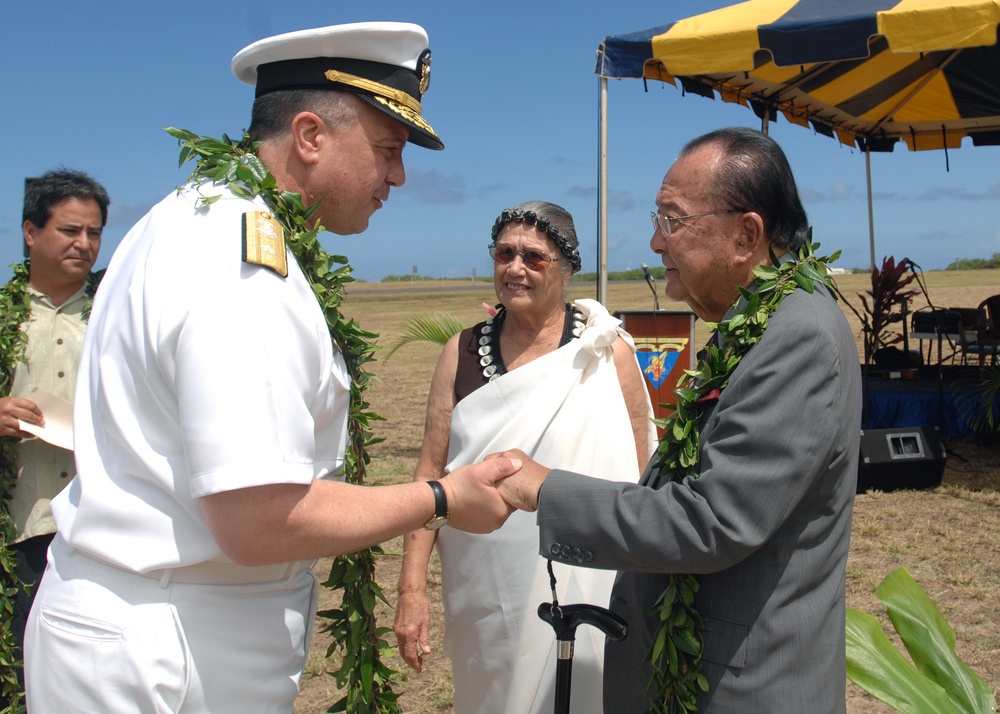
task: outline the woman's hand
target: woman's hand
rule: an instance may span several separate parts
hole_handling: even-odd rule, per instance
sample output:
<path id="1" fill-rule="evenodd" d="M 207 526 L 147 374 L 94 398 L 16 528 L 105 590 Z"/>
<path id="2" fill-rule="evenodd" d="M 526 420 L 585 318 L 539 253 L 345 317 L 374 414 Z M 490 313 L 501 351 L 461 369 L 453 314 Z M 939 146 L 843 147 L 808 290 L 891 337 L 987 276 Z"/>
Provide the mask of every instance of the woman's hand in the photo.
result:
<path id="1" fill-rule="evenodd" d="M 399 594 L 394 625 L 399 651 L 404 660 L 418 673 L 422 671 L 423 657 L 431 653 L 430 640 L 430 619 L 429 602 L 425 591 L 412 591 Z"/>

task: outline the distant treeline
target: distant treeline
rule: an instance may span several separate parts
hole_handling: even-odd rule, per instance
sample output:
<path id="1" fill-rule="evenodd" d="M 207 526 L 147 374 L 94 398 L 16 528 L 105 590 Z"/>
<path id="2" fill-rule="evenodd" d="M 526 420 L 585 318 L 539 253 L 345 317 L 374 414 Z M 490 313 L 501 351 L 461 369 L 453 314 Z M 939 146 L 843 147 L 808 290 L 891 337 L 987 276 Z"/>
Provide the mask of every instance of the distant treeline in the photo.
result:
<path id="1" fill-rule="evenodd" d="M 414 282 L 426 280 L 445 281 L 469 281 L 471 276 L 447 277 L 433 277 L 406 274 L 408 275 L 392 275 L 382 278 L 380 282 Z M 624 281 L 645 280 L 645 275 L 641 268 L 624 271 L 614 271 L 608 273 L 608 281 Z M 595 282 L 598 276 L 595 272 L 573 274 L 571 280 L 575 282 Z M 649 267 L 650 272 L 655 279 L 664 279 L 665 267 Z M 476 279 L 486 282 L 492 282 L 492 275 L 480 275 Z"/>
<path id="2" fill-rule="evenodd" d="M 607 275 L 608 281 L 628 281 L 645 280 L 645 276 L 642 269 L 633 269 L 625 271 L 609 271 Z M 587 273 L 581 272 L 572 276 L 571 281 L 588 282 L 595 282 L 598 277 L 596 272 L 591 272 Z M 659 267 L 650 267 L 649 271 L 653 278 L 658 280 L 664 278 L 665 274 L 665 268 L 661 266 Z"/>
<path id="3" fill-rule="evenodd" d="M 991 258 L 974 258 L 957 260 L 948 265 L 944 270 L 963 270 L 1000 269 L 1000 253 L 994 253 Z M 427 280 L 446 281 L 450 280 L 459 281 L 469 281 L 471 276 L 449 277 L 429 277 L 416 275 L 392 275 L 382 278 L 381 282 L 413 282 Z M 643 269 L 633 269 L 624 271 L 610 271 L 607 277 L 608 281 L 630 281 L 645 280 L 645 275 Z M 596 282 L 597 276 L 596 272 L 581 272 L 572 276 L 571 280 L 575 282 Z M 654 279 L 659 280 L 664 278 L 665 268 L 661 266 L 648 268 Z M 851 272 L 862 274 L 869 272 L 867 268 L 852 268 Z M 492 275 L 483 275 L 475 279 L 492 282 Z"/>
<path id="4" fill-rule="evenodd" d="M 973 258 L 956 260 L 947 266 L 945 270 L 966 270 L 995 269 L 1000 268 L 1000 253 L 994 253 L 991 258 Z"/>

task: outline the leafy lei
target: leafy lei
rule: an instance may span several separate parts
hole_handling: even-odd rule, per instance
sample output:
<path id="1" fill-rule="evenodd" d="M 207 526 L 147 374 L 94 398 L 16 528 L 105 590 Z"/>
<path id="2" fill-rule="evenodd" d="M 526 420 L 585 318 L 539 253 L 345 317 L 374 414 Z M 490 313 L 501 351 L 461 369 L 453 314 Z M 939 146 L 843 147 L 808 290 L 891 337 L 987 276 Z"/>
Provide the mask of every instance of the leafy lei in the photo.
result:
<path id="1" fill-rule="evenodd" d="M 754 270 L 755 279 L 748 288 L 740 288 L 736 311 L 730 319 L 707 325 L 719 335 L 705 349 L 694 370 L 687 370 L 677 385 L 675 411 L 655 423 L 665 431 L 655 455 L 655 468 L 675 482 L 699 476 L 700 442 L 700 423 L 707 401 L 727 386 L 730 377 L 748 351 L 761 340 L 770 318 L 785 297 L 800 288 L 811 293 L 818 281 L 837 293 L 828 271 L 828 265 L 839 257 L 839 251 L 828 257 L 816 257 L 815 250 L 820 246 L 807 241 L 792 259 L 781 262 L 771 253 L 772 265 L 757 266 Z M 702 673 L 703 621 L 693 605 L 699 585 L 697 578 L 690 574 L 671 574 L 668 586 L 651 607 L 649 612 L 660 620 L 647 658 L 654 670 L 648 688 L 654 693 L 651 711 L 655 714 L 679 714 L 696 711 L 697 690 L 708 692 L 708 681 Z"/>
<path id="2" fill-rule="evenodd" d="M 16 575 L 17 556 L 9 547 L 16 539 L 15 525 L 9 511 L 9 504 L 18 473 L 14 450 L 18 440 L 10 437 L 1 437 L 0 442 L 0 702 L 7 702 L 0 714 L 13 714 L 23 710 L 23 696 L 17 678 L 17 672 L 23 665 L 16 651 L 11 627 L 17 591 L 25 585 Z M 30 299 L 28 291 L 30 268 L 28 260 L 12 265 L 13 277 L 0 288 L 0 358 L 0 397 L 10 396 L 17 365 L 24 362 L 27 345 L 27 334 L 22 327 L 31 314 Z M 97 287 L 104 274 L 103 270 L 88 274 L 86 281 L 87 300 L 80 319 L 87 321 Z"/>
<path id="3" fill-rule="evenodd" d="M 257 154 L 260 144 L 245 133 L 238 143 L 224 135 L 222 140 L 200 136 L 185 130 L 167 127 L 167 132 L 177 139 L 181 148 L 179 165 L 194 160 L 196 165 L 188 180 L 195 184 L 205 181 L 226 185 L 234 195 L 249 199 L 260 196 L 284 229 L 286 242 L 310 284 L 323 313 L 331 338 L 344 356 L 351 379 L 345 473 L 347 482 L 363 485 L 369 460 L 367 448 L 377 442 L 370 426 L 379 419 L 363 396 L 372 379 L 364 366 L 373 359 L 375 334 L 364 331 L 356 321 L 345 317 L 340 310 L 345 285 L 354 280 L 346 257 L 329 255 L 316 238 L 323 229 L 318 223 L 309 226 L 318 204 L 306 207 L 299 194 L 279 189 L 274 178 Z M 347 691 L 328 711 L 399 713 L 392 687 L 395 672 L 380 659 L 390 650 L 383 636 L 391 629 L 377 626 L 374 611 L 378 600 L 388 604 L 375 578 L 375 556 L 384 552 L 376 545 L 364 551 L 336 558 L 324 586 L 334 591 L 343 589 L 341 608 L 318 613 L 329 622 L 323 629 L 334 637 L 326 656 L 341 652 L 341 667 L 333 674 L 339 687 Z M 210 206 L 219 196 L 201 197 L 203 206 Z"/>

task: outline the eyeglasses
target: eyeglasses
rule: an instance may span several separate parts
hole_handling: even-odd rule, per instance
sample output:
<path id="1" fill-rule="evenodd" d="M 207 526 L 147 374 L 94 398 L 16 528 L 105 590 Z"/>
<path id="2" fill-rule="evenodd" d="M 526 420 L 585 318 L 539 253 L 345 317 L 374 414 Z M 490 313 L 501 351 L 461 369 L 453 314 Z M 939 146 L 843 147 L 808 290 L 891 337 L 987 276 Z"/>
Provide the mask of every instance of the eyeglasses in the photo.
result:
<path id="1" fill-rule="evenodd" d="M 550 263 L 558 261 L 562 258 L 551 256 L 538 250 L 516 251 L 512 246 L 492 244 L 489 247 L 489 254 L 496 263 L 506 265 L 512 263 L 516 257 L 520 256 L 525 267 L 537 271 L 545 270 Z"/>
<path id="2" fill-rule="evenodd" d="M 673 226 L 675 222 L 708 216 L 735 213 L 743 213 L 744 211 L 737 209 L 730 209 L 720 211 L 682 216 L 666 216 L 656 211 L 651 212 L 651 217 L 654 228 L 659 230 L 665 237 L 670 237 L 676 229 Z"/>

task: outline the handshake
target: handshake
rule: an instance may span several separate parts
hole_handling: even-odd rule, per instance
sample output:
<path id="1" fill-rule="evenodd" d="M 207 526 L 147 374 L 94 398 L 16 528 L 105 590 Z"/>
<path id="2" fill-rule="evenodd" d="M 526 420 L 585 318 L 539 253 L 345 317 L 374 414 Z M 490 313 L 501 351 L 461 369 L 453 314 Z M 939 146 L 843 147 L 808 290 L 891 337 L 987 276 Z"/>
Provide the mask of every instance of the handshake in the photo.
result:
<path id="1" fill-rule="evenodd" d="M 535 511 L 537 507 L 539 490 L 550 470 L 534 461 L 519 449 L 488 455 L 481 463 L 460 467 L 441 480 L 447 496 L 450 526 L 470 533 L 489 533 L 500 527 L 514 510 Z"/>

